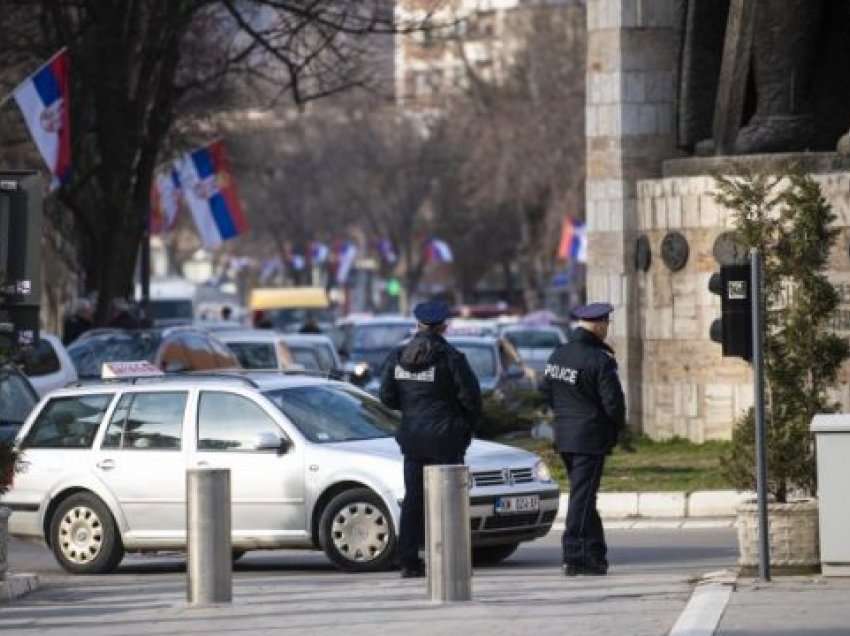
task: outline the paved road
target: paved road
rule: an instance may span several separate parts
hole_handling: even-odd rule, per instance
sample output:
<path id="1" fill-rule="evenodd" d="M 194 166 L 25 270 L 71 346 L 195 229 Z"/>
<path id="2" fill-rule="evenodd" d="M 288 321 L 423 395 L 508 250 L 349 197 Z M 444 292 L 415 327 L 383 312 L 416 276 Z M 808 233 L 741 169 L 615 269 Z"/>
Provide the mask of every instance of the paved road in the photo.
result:
<path id="1" fill-rule="evenodd" d="M 234 604 L 226 608 L 187 609 L 184 602 L 185 584 L 184 564 L 180 556 L 129 556 L 115 575 L 71 578 L 58 569 L 45 548 L 14 542 L 10 547 L 10 566 L 17 571 L 36 571 L 42 576 L 43 589 L 9 607 L 0 608 L 0 630 L 5 634 L 101 634 L 264 633 L 371 634 L 390 630 L 410 636 L 421 634 L 456 634 L 461 623 L 465 634 L 524 634 L 665 635 L 685 605 L 691 591 L 689 580 L 706 572 L 734 565 L 736 550 L 734 531 L 726 529 L 706 530 L 644 530 L 610 531 L 612 571 L 608 577 L 563 578 L 558 568 L 560 549 L 556 533 L 522 548 L 500 567 L 476 569 L 473 603 L 437 607 L 426 600 L 423 580 L 399 580 L 397 572 L 347 576 L 334 570 L 320 553 L 301 552 L 252 552 L 237 564 L 234 581 Z"/>

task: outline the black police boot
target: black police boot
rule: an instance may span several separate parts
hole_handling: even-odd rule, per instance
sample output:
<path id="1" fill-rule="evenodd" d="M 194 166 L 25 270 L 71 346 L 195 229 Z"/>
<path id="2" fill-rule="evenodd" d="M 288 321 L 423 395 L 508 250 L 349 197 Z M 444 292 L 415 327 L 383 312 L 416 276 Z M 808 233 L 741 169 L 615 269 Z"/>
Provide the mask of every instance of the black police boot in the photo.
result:
<path id="1" fill-rule="evenodd" d="M 419 561 L 411 564 L 401 564 L 400 573 L 401 578 L 420 578 L 425 577 L 425 566 L 424 561 L 420 560 Z"/>
<path id="2" fill-rule="evenodd" d="M 564 575 L 570 577 L 577 576 L 583 573 L 583 566 L 576 562 L 565 562 L 562 564 L 562 568 Z"/>
<path id="3" fill-rule="evenodd" d="M 596 576 L 602 576 L 607 575 L 608 567 L 608 562 L 603 559 L 595 559 L 591 558 L 587 559 L 582 570 L 582 574 Z"/>

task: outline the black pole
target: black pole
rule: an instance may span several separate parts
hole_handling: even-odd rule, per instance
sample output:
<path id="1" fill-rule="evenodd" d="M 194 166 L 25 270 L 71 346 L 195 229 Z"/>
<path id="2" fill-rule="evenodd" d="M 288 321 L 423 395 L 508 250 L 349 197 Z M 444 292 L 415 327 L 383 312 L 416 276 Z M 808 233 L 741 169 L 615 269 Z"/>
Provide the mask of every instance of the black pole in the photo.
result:
<path id="1" fill-rule="evenodd" d="M 143 322 L 146 324 L 150 315 L 149 309 L 150 291 L 150 262 L 151 258 L 150 249 L 150 211 L 145 215 L 140 260 L 140 275 L 141 297 L 140 301 L 142 317 Z"/>
<path id="2" fill-rule="evenodd" d="M 762 259 L 758 250 L 754 248 L 750 251 L 751 263 L 752 328 L 755 422 L 758 513 L 759 517 L 759 573 L 761 580 L 770 581 L 770 553 L 768 535 L 767 486 L 767 476 L 765 435 L 763 332 L 762 312 L 763 308 L 762 287 Z"/>

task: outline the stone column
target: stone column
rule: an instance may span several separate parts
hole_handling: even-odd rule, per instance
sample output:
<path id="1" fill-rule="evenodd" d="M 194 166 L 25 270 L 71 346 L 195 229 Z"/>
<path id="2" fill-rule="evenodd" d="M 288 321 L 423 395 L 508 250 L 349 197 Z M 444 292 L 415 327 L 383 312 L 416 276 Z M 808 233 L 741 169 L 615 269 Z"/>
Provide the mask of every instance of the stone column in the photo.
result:
<path id="1" fill-rule="evenodd" d="M 586 124 L 587 156 L 586 206 L 588 241 L 587 301 L 608 301 L 616 307 L 612 326 L 611 343 L 616 351 L 628 402 L 630 427 L 641 431 L 641 404 L 642 328 L 638 306 L 638 284 L 634 262 L 634 248 L 638 229 L 636 188 L 637 180 L 661 176 L 661 161 L 675 156 L 674 111 L 674 91 L 679 35 L 674 0 L 587 0 L 588 35 Z"/>

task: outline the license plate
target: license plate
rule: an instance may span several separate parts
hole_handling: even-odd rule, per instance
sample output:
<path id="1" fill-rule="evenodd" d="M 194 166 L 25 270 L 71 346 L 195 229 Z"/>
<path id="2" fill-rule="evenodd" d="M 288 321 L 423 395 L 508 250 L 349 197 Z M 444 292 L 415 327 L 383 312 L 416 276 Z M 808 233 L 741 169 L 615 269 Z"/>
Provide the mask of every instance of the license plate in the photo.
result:
<path id="1" fill-rule="evenodd" d="M 501 497 L 496 499 L 495 504 L 495 513 L 500 514 L 509 514 L 531 512 L 537 512 L 539 509 L 539 495 L 529 495 L 527 496 Z"/>

